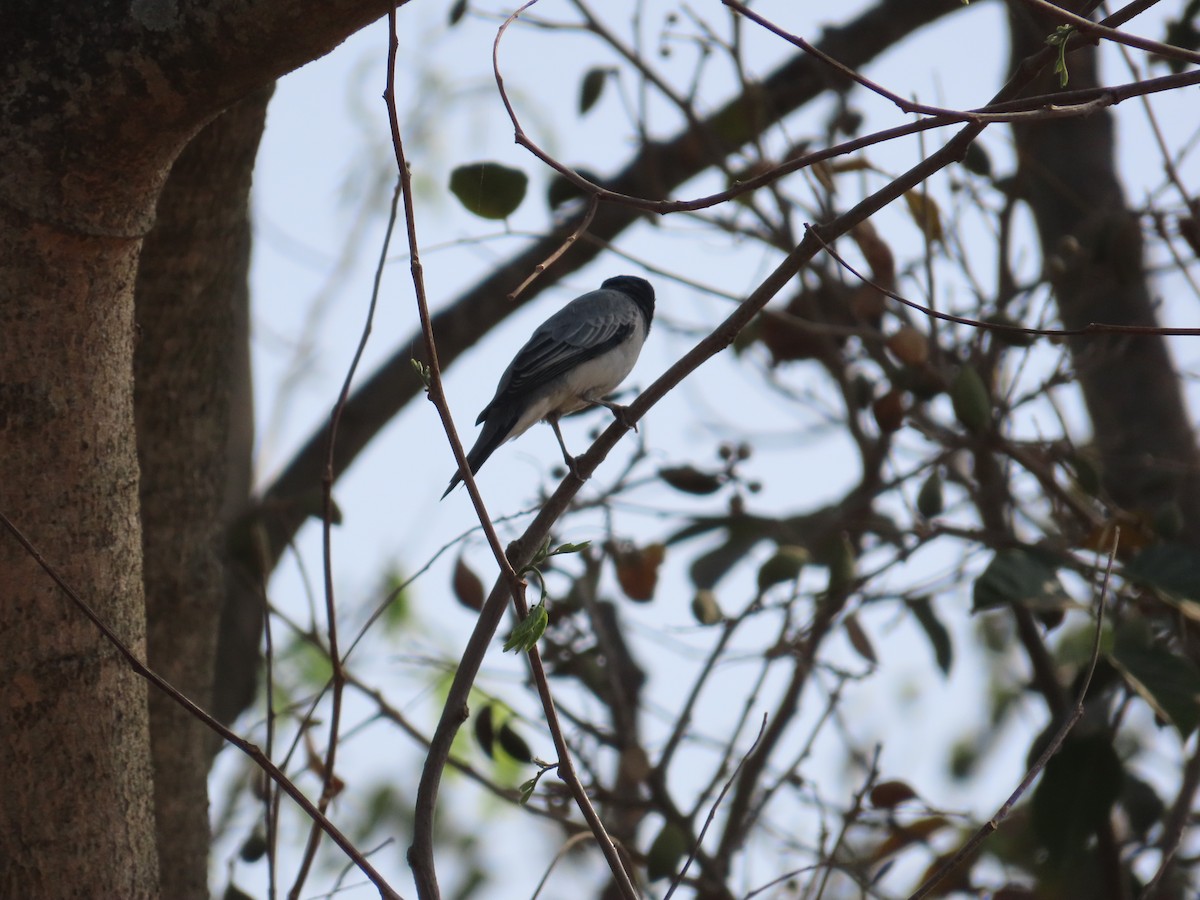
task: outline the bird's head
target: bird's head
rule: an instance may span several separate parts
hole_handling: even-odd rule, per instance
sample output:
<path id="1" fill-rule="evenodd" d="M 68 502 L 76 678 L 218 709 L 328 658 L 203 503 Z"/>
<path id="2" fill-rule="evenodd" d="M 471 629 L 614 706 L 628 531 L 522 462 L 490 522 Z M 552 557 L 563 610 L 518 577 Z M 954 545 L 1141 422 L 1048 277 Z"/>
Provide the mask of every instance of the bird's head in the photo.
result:
<path id="1" fill-rule="evenodd" d="M 655 298 L 654 290 L 650 283 L 641 277 L 629 275 L 620 275 L 605 279 L 600 288 L 619 291 L 627 295 L 635 302 L 645 318 L 647 332 L 654 316 Z"/>

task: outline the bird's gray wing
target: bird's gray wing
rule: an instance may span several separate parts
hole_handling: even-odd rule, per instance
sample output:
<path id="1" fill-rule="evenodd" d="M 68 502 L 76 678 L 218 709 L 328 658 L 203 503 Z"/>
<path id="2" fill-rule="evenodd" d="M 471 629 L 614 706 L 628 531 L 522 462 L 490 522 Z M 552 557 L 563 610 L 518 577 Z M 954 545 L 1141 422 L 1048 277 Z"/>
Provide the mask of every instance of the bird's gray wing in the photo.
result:
<path id="1" fill-rule="evenodd" d="M 632 300 L 621 292 L 612 290 L 596 290 L 573 300 L 539 327 L 518 353 L 504 374 L 493 399 L 480 414 L 476 424 L 482 423 L 492 409 L 510 400 L 530 395 L 576 367 L 613 349 L 629 338 L 635 327 L 636 317 L 640 314 Z"/>

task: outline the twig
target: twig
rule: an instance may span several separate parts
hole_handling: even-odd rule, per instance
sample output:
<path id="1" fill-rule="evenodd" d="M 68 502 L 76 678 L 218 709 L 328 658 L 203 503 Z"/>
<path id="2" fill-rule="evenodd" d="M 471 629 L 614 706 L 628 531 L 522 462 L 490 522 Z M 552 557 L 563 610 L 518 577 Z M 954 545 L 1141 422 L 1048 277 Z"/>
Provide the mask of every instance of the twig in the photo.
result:
<path id="1" fill-rule="evenodd" d="M 568 838 L 558 850 L 546 869 L 543 875 L 531 896 L 530 900 L 536 900 L 545 886 L 550 876 L 557 865 L 566 855 L 573 848 L 584 841 L 595 838 L 591 833 L 581 832 Z"/>
<path id="2" fill-rule="evenodd" d="M 1200 336 L 1200 328 L 1184 328 L 1109 324 L 1093 322 L 1076 329 L 1056 329 L 1032 328 L 973 319 L 936 310 L 913 301 L 879 284 L 858 270 L 834 250 L 832 246 L 817 235 L 817 240 L 821 242 L 823 250 L 841 266 L 861 281 L 901 304 L 926 316 L 953 323 L 1003 333 L 1055 337 L 1081 337 L 1112 334 L 1140 336 Z M 806 232 L 813 227 L 806 225 Z"/>
<path id="3" fill-rule="evenodd" d="M 817 654 L 836 617 L 837 611 L 833 602 L 818 603 L 807 637 L 795 651 L 791 677 L 776 707 L 775 715 L 766 734 L 757 747 L 743 762 L 737 786 L 721 840 L 715 855 L 726 863 L 743 842 L 754 816 L 751 809 L 752 800 L 761 776 L 790 723 L 800 709 L 800 701 L 816 661 Z"/>
<path id="4" fill-rule="evenodd" d="M 395 91 L 395 73 L 398 48 L 394 8 L 388 15 L 389 43 L 386 86 L 384 96 L 388 112 L 395 158 L 399 175 L 398 187 L 402 193 L 406 232 L 408 237 L 410 269 L 417 303 L 423 340 L 429 363 L 428 396 L 437 411 L 464 483 L 470 495 L 486 538 L 496 560 L 514 595 L 521 595 L 525 587 L 507 560 L 471 471 L 446 398 L 426 294 L 417 236 L 411 177 L 401 137 Z"/>
<path id="5" fill-rule="evenodd" d="M 268 758 L 273 758 L 274 752 L 276 713 L 274 698 L 274 645 L 270 619 L 271 613 L 264 585 L 262 591 L 262 608 L 264 635 L 264 652 L 266 719 L 265 727 L 266 731 L 265 753 Z M 268 899 L 275 900 L 277 894 L 277 842 L 278 838 L 277 795 L 267 782 L 263 798 L 268 867 Z"/>
<path id="6" fill-rule="evenodd" d="M 1156 900 L 1158 893 L 1158 887 L 1174 861 L 1192 812 L 1192 807 L 1197 790 L 1200 786 L 1200 740 L 1185 767 L 1179 791 L 1164 821 L 1163 831 L 1158 843 L 1162 856 L 1158 869 L 1139 895 L 1139 900 Z"/>
<path id="7" fill-rule="evenodd" d="M 387 900 L 403 900 L 354 845 L 256 745 L 244 739 L 222 724 L 145 664 L 133 652 L 67 582 L 4 512 L 0 510 L 0 524 L 16 539 L 35 562 L 71 601 L 93 624 L 126 661 L 133 672 L 147 681 L 228 743 L 236 747 L 257 765 L 312 818 L 377 888 L 381 896 Z"/>
<path id="8" fill-rule="evenodd" d="M 545 271 L 566 253 L 588 229 L 599 207 L 599 199 L 595 194 L 589 197 L 587 210 L 579 224 L 545 260 L 534 267 L 533 271 L 507 296 L 510 301 L 514 300 Z"/>
<path id="9" fill-rule="evenodd" d="M 715 670 L 719 659 L 737 627 L 745 620 L 746 612 L 734 619 L 729 619 L 721 624 L 722 631 L 705 661 L 678 716 L 654 770 L 665 782 L 666 773 L 676 750 L 682 741 L 691 722 L 693 712 L 700 694 L 708 680 Z"/>
<path id="10" fill-rule="evenodd" d="M 1200 64 L 1200 52 L 1190 50 L 1129 34 L 1103 24 L 1098 23 L 1044 0 L 1019 0 L 1024 4 L 1039 11 L 1054 20 L 1073 27 L 1084 37 L 1091 38 L 1091 42 L 1101 39 L 1150 52 L 1163 57 L 1193 64 Z"/>
<path id="11" fill-rule="evenodd" d="M 912 111 L 929 111 L 928 118 L 799 156 L 721 192 L 690 200 L 659 200 L 617 192 L 596 184 L 553 157 L 532 140 L 524 129 L 506 92 L 495 49 L 505 29 L 538 0 L 529 0 L 510 16 L 501 25 L 493 53 L 494 76 L 500 96 L 514 129 L 514 140 L 581 190 L 597 200 L 618 203 L 661 215 L 710 208 L 772 183 L 786 175 L 815 163 L 902 136 L 918 133 L 932 128 L 964 123 L 982 128 L 988 124 L 1087 116 L 1129 98 L 1200 83 L 1200 72 L 1186 72 L 1113 87 L 1101 87 L 1016 99 L 1013 87 L 1026 84 L 1026 76 L 1020 72 L 987 106 L 962 111 L 923 106 L 906 101 L 857 74 L 848 75 Z M 824 63 L 835 67 L 844 74 L 854 72 L 829 55 L 795 36 L 787 36 L 801 44 Z M 1037 71 L 1056 51 L 1048 47 L 1032 59 L 1031 71 Z M 721 0 L 736 10 L 745 9 L 739 2 Z M 1120 21 L 1121 12 L 1104 21 Z"/>
<path id="12" fill-rule="evenodd" d="M 767 715 L 764 713 L 759 732 L 751 746 L 741 758 L 712 805 L 704 823 L 683 866 L 673 880 L 670 887 L 664 896 L 663 900 L 669 900 L 681 883 L 686 875 L 687 871 L 698 852 L 706 834 L 713 821 L 722 801 L 732 786 L 746 760 L 755 750 L 762 739 L 767 726 Z"/>
<path id="13" fill-rule="evenodd" d="M 917 103 L 910 101 L 875 82 L 816 47 L 800 36 L 790 33 L 736 0 L 720 0 L 724 5 L 810 55 L 836 71 L 847 79 L 855 82 L 869 91 L 889 100 L 907 114 L 915 113 L 933 116 L 945 116 L 958 117 L 964 115 L 960 111 Z"/>
<path id="14" fill-rule="evenodd" d="M 398 183 L 392 197 L 389 215 L 374 277 L 370 302 L 358 344 L 331 415 L 324 472 L 322 476 L 322 543 L 325 609 L 332 687 L 328 744 L 323 762 L 322 785 L 319 807 L 324 813 L 334 793 L 335 770 L 345 679 L 339 645 L 333 575 L 332 542 L 334 463 L 334 449 L 339 425 L 349 399 L 351 386 L 371 334 L 389 247 L 397 215 L 400 187 Z M 314 825 L 311 829 L 296 879 L 289 893 L 290 900 L 298 900 L 319 846 L 321 831 Z"/>
<path id="15" fill-rule="evenodd" d="M 930 895 L 936 886 L 974 852 L 979 845 L 998 828 L 1059 748 L 1074 726 L 1083 715 L 1083 706 L 1100 654 L 1105 608 L 1112 570 L 1120 540 L 1120 527 L 1116 525 L 1100 591 L 1096 601 L 1096 623 L 1091 654 L 1086 675 L 1080 687 L 1074 706 L 1043 751 L 1017 787 L 991 819 L 978 829 L 966 843 L 948 860 L 944 863 L 910 896 L 908 900 L 919 900 Z"/>
<path id="16" fill-rule="evenodd" d="M 520 617 L 529 614 L 524 599 L 524 584 L 502 548 L 468 464 L 445 397 L 425 292 L 417 238 L 410 172 L 404 152 L 395 99 L 395 68 L 398 45 L 395 28 L 395 12 L 389 12 L 389 49 L 387 83 L 385 95 L 399 175 L 403 190 L 405 222 L 409 240 L 410 265 L 429 365 L 429 397 L 435 405 L 478 516 L 502 573 L 497 586 L 508 590 L 492 591 L 492 615 L 485 618 L 482 612 L 462 660 L 433 739 L 420 782 L 415 811 L 414 836 L 408 859 L 422 897 L 440 897 L 433 855 L 433 820 L 441 767 L 446 763 L 441 748 L 467 714 L 466 702 L 471 685 L 510 595 Z M 576 776 L 539 657 L 535 649 L 527 655 L 558 754 L 558 773 L 567 785 L 600 846 L 623 897 L 633 900 L 638 896 L 631 877 Z M 466 671 L 471 675 L 466 679 L 457 677 Z"/>
<path id="17" fill-rule="evenodd" d="M 879 774 L 878 765 L 882 747 L 878 743 L 874 749 L 867 775 L 861 787 L 854 796 L 851 808 L 842 817 L 842 823 L 837 836 L 822 866 L 822 875 L 815 900 L 821 900 L 836 863 L 836 858 L 844 843 L 850 828 L 858 819 L 863 809 L 863 801 L 874 786 Z"/>
<path id="18" fill-rule="evenodd" d="M 537 690 L 545 712 L 549 729 L 557 754 L 557 773 L 570 790 L 573 798 L 596 839 L 605 858 L 618 890 L 626 900 L 638 900 L 639 894 L 634 885 L 633 877 L 613 840 L 608 834 L 593 806 L 574 768 L 569 748 L 555 709 L 544 667 L 536 646 L 527 655 Z"/>

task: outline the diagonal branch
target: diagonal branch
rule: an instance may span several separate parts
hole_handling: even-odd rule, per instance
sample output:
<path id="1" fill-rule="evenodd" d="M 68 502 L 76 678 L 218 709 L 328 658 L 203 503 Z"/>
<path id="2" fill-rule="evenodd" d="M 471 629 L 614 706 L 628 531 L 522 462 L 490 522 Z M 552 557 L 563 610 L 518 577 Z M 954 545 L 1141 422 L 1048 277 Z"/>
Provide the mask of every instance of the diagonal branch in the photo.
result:
<path id="1" fill-rule="evenodd" d="M 602 203 L 585 240 L 579 241 L 513 304 L 504 300 L 578 228 L 577 219 L 563 224 L 499 267 L 431 318 L 443 370 L 510 314 L 545 290 L 594 260 L 607 244 L 643 217 L 639 210 L 613 203 Z M 736 98 L 714 114 L 666 141 L 647 143 L 605 187 L 614 194 L 653 198 L 661 197 L 714 164 L 715 160 L 695 154 L 699 139 L 706 135 L 731 154 L 757 133 L 746 124 L 729 139 L 729 125 L 752 120 L 745 112 L 751 101 L 745 96 Z M 346 470 L 377 433 L 424 388 L 413 375 L 409 359 L 422 342 L 419 333 L 402 342 L 399 350 L 351 396 L 343 414 L 334 460 L 335 478 Z M 327 440 L 324 426 L 310 438 L 248 514 L 262 523 L 267 539 L 263 564 L 269 573 L 312 509 L 310 498 L 318 491 Z M 912 3 L 907 0 L 885 0 L 845 26 L 828 30 L 819 47 L 851 66 L 861 66 L 918 29 L 963 6 L 956 0 Z M 828 89 L 828 72 L 820 62 L 798 55 L 766 78 L 758 88 L 763 116 L 756 122 L 759 131 L 773 124 Z"/>

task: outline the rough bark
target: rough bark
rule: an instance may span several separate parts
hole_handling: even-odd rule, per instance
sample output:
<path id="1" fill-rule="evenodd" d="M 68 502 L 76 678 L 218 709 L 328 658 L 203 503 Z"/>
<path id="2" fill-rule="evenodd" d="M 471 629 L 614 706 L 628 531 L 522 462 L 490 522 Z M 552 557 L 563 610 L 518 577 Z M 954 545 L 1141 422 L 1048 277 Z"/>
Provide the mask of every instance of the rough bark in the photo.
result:
<path id="1" fill-rule="evenodd" d="M 0 161 L 0 199 L 32 216 L 87 232 L 127 236 L 144 234 L 150 225 L 162 181 L 179 150 L 199 128 L 229 106 L 287 72 L 329 52 L 344 39 L 399 4 L 381 0 L 337 0 L 316 4 L 295 0 L 275 0 L 251 4 L 236 0 L 189 4 L 158 0 L 136 0 L 130 3 L 90 3 L 13 0 L 0 7 L 0 61 L 5 76 L 0 91 Z"/>
<path id="2" fill-rule="evenodd" d="M 1034 215 L 1044 258 L 1050 267 L 1058 310 L 1066 328 L 1080 328 L 1092 322 L 1160 326 L 1145 267 L 1143 238 L 1137 214 L 1129 208 L 1117 173 L 1114 122 L 1107 110 L 1085 118 L 1051 120 L 1014 128 L 1018 158 L 1018 182 L 1022 197 Z M 1116 504 L 1128 510 L 1151 514 L 1163 504 L 1177 502 L 1183 514 L 1185 533 L 1193 542 L 1200 540 L 1200 458 L 1182 397 L 1179 378 L 1163 337 L 1090 336 L 1073 339 L 1070 348 L 1093 429 L 1093 440 L 1101 462 L 1104 485 Z M 1040 49 L 1055 24 L 1035 16 L 1022 3 L 1011 9 L 1014 61 Z M 1068 59 L 1071 90 L 1099 84 L 1094 47 L 1075 50 Z M 1031 93 L 1050 93 L 1058 89 L 1057 75 L 1046 71 Z"/>
<path id="3" fill-rule="evenodd" d="M 156 223 L 142 250 L 136 290 L 136 310 L 139 339 L 135 357 L 135 404 L 139 455 L 148 648 L 151 667 L 204 708 L 211 708 L 217 626 L 224 589 L 223 544 L 226 509 L 249 494 L 252 428 L 248 338 L 249 198 L 251 174 L 271 90 L 265 89 L 239 103 L 210 123 L 191 141 L 175 163 L 158 204 Z M 206 783 L 213 742 L 205 726 L 159 692 L 150 694 L 150 707 L 158 849 L 163 895 L 181 900 L 207 897 L 208 819 Z"/>
<path id="4" fill-rule="evenodd" d="M 144 647 L 137 465 L 130 377 L 134 338 L 132 291 L 139 244 L 138 240 L 70 234 L 0 205 L 0 444 L 4 469 L 0 478 L 0 506 L 88 600 L 124 641 L 141 653 Z M 145 685 L 9 535 L 0 535 L 0 685 L 0 897 L 158 897 Z"/>
<path id="5" fill-rule="evenodd" d="M 0 6 L 0 275 L 0 505 L 58 565 L 124 641 L 141 655 L 145 648 L 141 539 L 133 404 L 134 286 L 139 254 L 170 167 L 186 142 L 228 105 L 326 51 L 389 9 L 382 0 L 339 0 L 315 5 L 292 0 L 187 4 L 142 0 L 126 4 L 13 1 Z M 159 897 L 146 693 L 143 686 L 12 539 L 0 536 L 0 682 L 6 686 L 0 721 L 0 897 Z M 187 803 L 193 822 L 203 796 L 195 794 Z M 172 362 L 185 361 L 188 344 Z M 196 472 L 175 472 L 185 482 Z"/>

